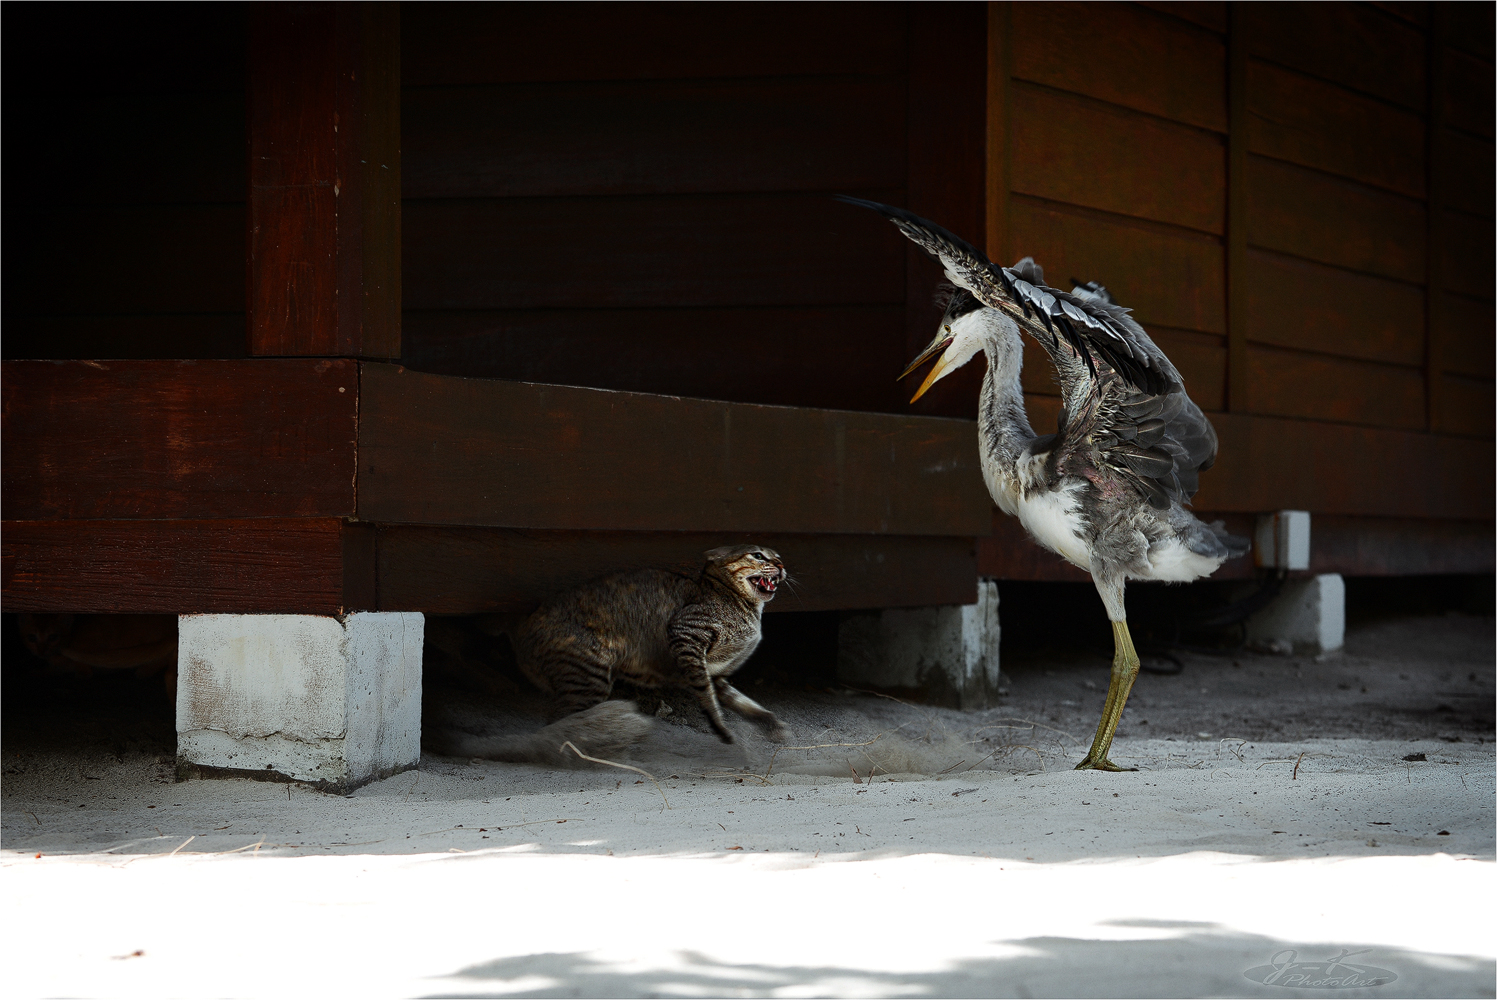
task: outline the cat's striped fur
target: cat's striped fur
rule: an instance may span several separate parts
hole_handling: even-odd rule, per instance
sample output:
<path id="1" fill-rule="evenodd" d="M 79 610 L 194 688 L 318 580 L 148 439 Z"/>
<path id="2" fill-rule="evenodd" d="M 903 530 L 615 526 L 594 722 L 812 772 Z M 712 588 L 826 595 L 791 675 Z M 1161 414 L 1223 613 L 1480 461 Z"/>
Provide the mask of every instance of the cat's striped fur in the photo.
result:
<path id="1" fill-rule="evenodd" d="M 724 706 L 764 727 L 771 739 L 784 740 L 785 730 L 774 714 L 729 684 L 729 676 L 746 662 L 760 642 L 762 609 L 785 579 L 784 565 L 777 552 L 759 545 L 736 545 L 707 551 L 703 570 L 695 577 L 648 568 L 606 576 L 549 599 L 511 634 L 520 670 L 538 687 L 554 696 L 553 724 L 529 737 L 458 738 L 451 751 L 468 756 L 559 763 L 553 748 L 569 739 L 596 750 L 626 744 L 648 732 L 649 718 L 623 706 L 603 705 L 618 681 L 640 688 L 681 687 L 694 692 L 709 723 L 725 743 L 734 742 L 721 711 Z"/>

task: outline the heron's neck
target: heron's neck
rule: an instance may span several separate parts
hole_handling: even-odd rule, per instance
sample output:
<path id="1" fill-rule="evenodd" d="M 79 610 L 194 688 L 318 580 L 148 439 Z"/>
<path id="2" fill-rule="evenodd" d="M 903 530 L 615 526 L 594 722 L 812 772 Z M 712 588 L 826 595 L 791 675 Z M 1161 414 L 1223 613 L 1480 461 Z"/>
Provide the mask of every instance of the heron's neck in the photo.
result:
<path id="1" fill-rule="evenodd" d="M 1018 331 L 1005 316 L 984 330 L 984 349 L 987 360 L 987 372 L 984 378 L 979 415 L 979 431 L 984 443 L 984 451 L 1004 467 L 1011 467 L 1023 454 L 1029 442 L 1036 437 L 1027 418 L 1020 378 L 1022 363 L 1022 343 Z"/>

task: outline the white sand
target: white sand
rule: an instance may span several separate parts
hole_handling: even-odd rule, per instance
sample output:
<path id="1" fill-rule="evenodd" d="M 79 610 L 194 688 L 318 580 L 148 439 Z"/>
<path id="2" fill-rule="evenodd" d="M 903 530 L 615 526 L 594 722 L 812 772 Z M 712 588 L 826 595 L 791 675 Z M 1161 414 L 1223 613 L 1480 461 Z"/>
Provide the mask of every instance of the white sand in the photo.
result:
<path id="1" fill-rule="evenodd" d="M 773 775 L 771 781 L 665 778 L 669 810 L 653 786 L 625 772 L 553 773 L 501 764 L 445 765 L 391 779 L 342 799 L 284 785 L 247 782 L 155 783 L 149 762 L 124 786 L 83 781 L 77 792 L 107 787 L 114 800 L 9 802 L 0 871 L 5 897 L 6 996 L 779 996 L 1282 995 L 1242 975 L 1291 947 L 1302 962 L 1370 949 L 1351 959 L 1397 973 L 1398 981 L 1359 996 L 1492 996 L 1494 968 L 1493 747 L 1338 740 L 1284 745 L 1129 742 L 1126 757 L 1152 769 L 1138 774 L 968 772 L 934 781 Z"/>
<path id="2" fill-rule="evenodd" d="M 1015 667 L 1009 706 L 978 714 L 932 711 L 861 696 L 764 694 L 808 742 L 878 743 L 779 753 L 765 783 L 772 748 L 749 740 L 729 751 L 708 736 L 679 730 L 648 759 L 671 806 L 649 781 L 619 769 L 564 771 L 440 758 L 342 799 L 289 785 L 234 780 L 173 783 L 171 758 L 127 728 L 92 738 L 8 720 L 0 878 L 5 996 L 33 996 L 1292 996 L 1306 991 L 1256 983 L 1243 973 L 1269 963 L 1344 961 L 1395 973 L 1394 982 L 1336 996 L 1494 996 L 1496 966 L 1491 620 L 1368 631 L 1336 662 L 1190 660 L 1179 677 L 1144 677 L 1113 756 L 1139 773 L 1072 772 L 1084 748 L 1056 730 L 1095 722 L 1097 664 Z M 1193 736 L 1212 717 L 1223 732 L 1259 732 L 1277 743 Z M 885 774 L 864 781 L 873 764 L 949 775 Z"/>

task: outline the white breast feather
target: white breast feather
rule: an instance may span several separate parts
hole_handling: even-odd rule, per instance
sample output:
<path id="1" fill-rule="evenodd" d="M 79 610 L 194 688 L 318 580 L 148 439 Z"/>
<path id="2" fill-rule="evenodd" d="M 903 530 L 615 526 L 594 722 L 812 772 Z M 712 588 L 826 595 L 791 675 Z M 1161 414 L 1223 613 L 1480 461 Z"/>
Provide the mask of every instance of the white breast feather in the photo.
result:
<path id="1" fill-rule="evenodd" d="M 1044 547 L 1059 554 L 1068 561 L 1084 570 L 1090 570 L 1090 550 L 1083 538 L 1076 532 L 1080 526 L 1079 503 L 1076 495 L 1081 484 L 1071 484 L 1058 491 L 1040 491 L 1018 499 L 1016 512 L 1020 521 L 1033 538 Z"/>

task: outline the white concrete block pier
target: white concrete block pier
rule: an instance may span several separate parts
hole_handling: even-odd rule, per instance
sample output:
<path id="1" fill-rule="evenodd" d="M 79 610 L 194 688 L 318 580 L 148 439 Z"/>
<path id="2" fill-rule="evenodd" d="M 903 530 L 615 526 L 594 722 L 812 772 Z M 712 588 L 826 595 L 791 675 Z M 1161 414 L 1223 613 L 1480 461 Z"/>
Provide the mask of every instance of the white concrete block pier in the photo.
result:
<path id="1" fill-rule="evenodd" d="M 1269 605 L 1249 618 L 1246 624 L 1246 638 L 1253 643 L 1287 642 L 1297 650 L 1317 654 L 1340 649 L 1345 643 L 1346 593 L 1344 580 L 1340 574 L 1320 574 L 1309 578 L 1286 581 L 1279 593 Z"/>
<path id="2" fill-rule="evenodd" d="M 424 618 L 420 613 L 354 613 L 340 618 L 310 615 L 185 615 L 180 617 L 176 717 L 179 777 L 233 775 L 290 779 L 339 793 L 416 766 L 420 758 L 421 670 Z"/>
<path id="3" fill-rule="evenodd" d="M 978 601 L 974 604 L 848 613 L 839 626 L 838 677 L 843 683 L 909 695 L 928 703 L 967 709 L 988 707 L 995 702 L 1000 676 L 998 594 L 996 581 L 985 580 L 978 583 Z"/>

